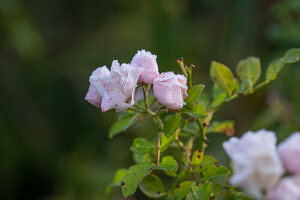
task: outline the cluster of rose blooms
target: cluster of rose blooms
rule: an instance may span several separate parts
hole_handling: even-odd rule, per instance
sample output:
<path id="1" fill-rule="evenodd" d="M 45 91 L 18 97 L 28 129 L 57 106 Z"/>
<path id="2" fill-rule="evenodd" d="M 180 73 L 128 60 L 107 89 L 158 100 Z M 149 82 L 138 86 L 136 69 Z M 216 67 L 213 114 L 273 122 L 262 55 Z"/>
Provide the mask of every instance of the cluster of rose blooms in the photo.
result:
<path id="1" fill-rule="evenodd" d="M 184 100 L 187 96 L 187 81 L 185 76 L 177 74 L 177 75 L 172 72 L 159 73 L 156 59 L 157 57 L 149 52 L 144 50 L 142 50 L 137 52 L 129 64 L 124 63 L 120 65 L 118 61 L 114 59 L 110 71 L 105 65 L 94 70 L 89 80 L 90 82 L 90 86 L 85 98 L 91 104 L 99 108 L 101 105 L 102 112 L 106 112 L 107 110 L 114 109 L 118 112 L 122 112 L 134 105 L 136 98 L 135 99 L 137 85 L 138 83 L 145 84 L 153 84 L 153 94 L 161 104 L 171 109 L 176 110 L 182 108 L 184 104 Z"/>
<path id="2" fill-rule="evenodd" d="M 295 132 L 284 141 L 276 148 L 276 143 L 277 139 L 274 132 L 263 130 L 255 132 L 250 131 L 246 133 L 239 139 L 235 137 L 231 138 L 229 141 L 223 143 L 223 147 L 231 159 L 234 173 L 230 180 L 230 183 L 239 187 L 249 194 L 257 198 L 265 198 L 269 200 L 300 200 L 300 132 Z M 286 177 L 282 177 L 285 173 Z"/>

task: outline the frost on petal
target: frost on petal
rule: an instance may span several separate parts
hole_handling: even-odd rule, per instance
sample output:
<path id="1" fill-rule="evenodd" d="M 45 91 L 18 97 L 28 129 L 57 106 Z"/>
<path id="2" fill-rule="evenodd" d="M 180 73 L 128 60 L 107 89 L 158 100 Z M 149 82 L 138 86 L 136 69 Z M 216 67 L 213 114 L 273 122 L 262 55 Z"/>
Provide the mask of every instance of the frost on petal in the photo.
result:
<path id="1" fill-rule="evenodd" d="M 87 93 L 85 99 L 86 100 L 91 104 L 97 107 L 98 108 L 100 107 L 101 101 L 101 97 L 96 90 L 92 85 L 90 85 Z"/>
<path id="2" fill-rule="evenodd" d="M 123 112 L 134 104 L 134 96 L 137 85 L 138 78 L 142 70 L 135 68 L 128 64 L 124 64 L 120 65 L 115 59 L 112 64 L 110 77 L 106 80 L 106 84 L 104 97 L 101 105 L 102 113 L 110 109 L 114 109 L 118 112 Z"/>
<path id="3" fill-rule="evenodd" d="M 180 75 L 176 75 L 172 72 L 167 72 L 163 73 L 154 80 L 153 89 L 154 95 L 158 100 L 159 102 L 165 106 L 166 106 L 171 109 L 177 110 L 183 107 L 184 103 L 184 100 L 187 96 L 186 89 L 187 91 L 186 79 L 184 76 Z"/>
<path id="4" fill-rule="evenodd" d="M 153 84 L 154 79 L 159 76 L 159 74 L 157 62 L 156 60 L 157 56 L 152 54 L 151 53 L 151 52 L 144 50 L 139 50 L 133 58 L 130 64 L 131 65 L 134 67 L 142 69 L 142 72 L 139 77 L 139 82 L 149 84 Z"/>
<path id="5" fill-rule="evenodd" d="M 93 105 L 99 108 L 100 104 L 101 104 L 101 100 L 104 94 L 105 88 L 105 81 L 107 80 L 110 75 L 110 71 L 108 70 L 106 66 L 102 66 L 93 71 L 89 79 L 90 85 L 87 93 L 85 99 L 86 100 Z"/>
<path id="6" fill-rule="evenodd" d="M 282 179 L 281 181 L 268 191 L 267 198 L 267 200 L 300 200 L 300 176 L 290 176 L 292 177 L 287 177 Z"/>
<path id="7" fill-rule="evenodd" d="M 300 132 L 295 132 L 279 145 L 278 150 L 282 161 L 285 168 L 288 172 L 300 175 Z"/>
<path id="8" fill-rule="evenodd" d="M 231 178 L 230 183 L 237 186 L 242 188 L 246 192 L 251 195 L 258 198 L 262 197 L 265 191 L 272 187 L 280 178 L 283 173 L 282 165 L 276 150 L 276 136 L 272 131 L 261 130 L 256 132 L 252 132 L 250 131 L 246 133 L 239 139 L 235 137 L 230 139 L 229 141 L 223 143 L 223 147 L 225 151 L 231 159 L 234 173 Z"/>

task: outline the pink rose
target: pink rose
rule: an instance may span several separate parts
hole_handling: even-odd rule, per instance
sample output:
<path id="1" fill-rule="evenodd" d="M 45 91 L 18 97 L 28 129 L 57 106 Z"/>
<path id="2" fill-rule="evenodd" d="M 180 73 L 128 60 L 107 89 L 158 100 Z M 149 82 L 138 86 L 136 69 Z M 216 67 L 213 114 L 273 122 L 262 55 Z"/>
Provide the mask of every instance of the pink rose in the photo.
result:
<path id="1" fill-rule="evenodd" d="M 124 111 L 130 107 L 134 105 L 134 97 L 138 79 L 140 74 L 142 70 L 138 68 L 133 67 L 128 64 L 124 64 L 120 65 L 116 60 L 112 62 L 111 73 L 109 78 L 106 82 L 104 93 L 101 104 L 102 112 L 106 112 L 107 110 L 114 109 L 118 112 Z"/>
<path id="2" fill-rule="evenodd" d="M 150 52 L 143 50 L 139 50 L 133 58 L 130 64 L 131 65 L 135 67 L 143 69 L 139 78 L 139 82 L 149 84 L 153 84 L 154 79 L 159 76 L 158 67 L 156 60 L 157 57 Z"/>
<path id="3" fill-rule="evenodd" d="M 154 81 L 153 85 L 153 89 L 154 95 L 160 103 L 169 108 L 175 110 L 182 108 L 184 104 L 185 105 L 184 99 L 188 96 L 187 94 L 187 90 L 188 88 L 186 84 L 187 82 L 186 77 L 182 75 L 176 75 L 172 72 L 167 72 L 160 74 Z"/>
<path id="4" fill-rule="evenodd" d="M 105 84 L 106 86 L 105 82 L 108 78 L 110 74 L 110 72 L 107 68 L 106 66 L 102 66 L 93 71 L 91 76 L 90 77 L 89 82 L 90 80 L 90 85 L 87 93 L 85 99 L 86 100 L 93 105 L 99 108 L 101 104 L 101 102 L 104 92 Z"/>
<path id="5" fill-rule="evenodd" d="M 281 159 L 286 170 L 292 173 L 300 175 L 300 132 L 295 132 L 279 145 L 278 149 L 280 156 Z"/>
<path id="6" fill-rule="evenodd" d="M 300 200 L 300 176 L 294 176 L 290 177 L 284 178 L 269 191 L 267 197 L 268 200 Z"/>
<path id="7" fill-rule="evenodd" d="M 264 130 L 260 130 L 255 133 L 250 131 L 246 133 L 240 138 L 233 137 L 228 141 L 223 143 L 223 147 L 228 155 L 232 161 L 233 169 L 234 173 L 230 180 L 231 184 L 241 187 L 244 191 L 253 196 L 257 198 L 260 198 L 264 196 L 264 192 L 266 191 L 277 183 L 283 173 L 283 168 L 276 150 L 276 137 L 273 132 Z"/>

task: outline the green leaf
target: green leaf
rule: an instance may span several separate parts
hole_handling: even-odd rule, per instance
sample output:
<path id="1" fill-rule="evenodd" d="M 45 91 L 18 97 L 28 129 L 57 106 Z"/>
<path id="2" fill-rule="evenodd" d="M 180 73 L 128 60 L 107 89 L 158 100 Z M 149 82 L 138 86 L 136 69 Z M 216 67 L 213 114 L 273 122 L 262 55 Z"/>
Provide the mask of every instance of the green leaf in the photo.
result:
<path id="1" fill-rule="evenodd" d="M 178 168 L 178 165 L 176 160 L 171 156 L 166 156 L 164 157 L 163 157 L 159 165 L 160 166 L 156 166 L 152 168 L 154 169 L 152 170 L 157 169 L 163 170 L 176 172 Z"/>
<path id="2" fill-rule="evenodd" d="M 211 105 L 211 108 L 215 108 L 219 106 L 225 101 L 227 97 L 227 93 L 225 92 L 222 93 L 214 99 Z"/>
<path id="3" fill-rule="evenodd" d="M 251 85 L 253 86 L 256 83 L 260 76 L 261 72 L 261 68 L 260 59 L 255 57 L 248 57 L 248 58 L 241 60 L 238 64 L 236 70 L 237 74 L 242 82 L 249 80 L 251 81 Z"/>
<path id="4" fill-rule="evenodd" d="M 147 171 L 151 169 L 154 165 L 153 163 L 138 163 L 140 164 L 136 164 L 132 166 L 127 170 L 127 174 L 126 175 L 134 174 L 134 173 Z"/>
<path id="5" fill-rule="evenodd" d="M 158 198 L 166 195 L 165 189 L 163 184 L 160 178 L 153 174 L 148 175 L 150 176 L 145 177 L 141 183 L 140 183 L 139 187 L 140 189 L 147 197 L 152 198 Z"/>
<path id="6" fill-rule="evenodd" d="M 191 181 L 184 181 L 186 182 L 182 182 L 179 184 L 172 190 L 171 191 L 170 195 L 172 196 L 174 200 L 181 200 L 185 198 L 188 193 L 189 193 L 191 189 L 192 183 Z"/>
<path id="7" fill-rule="evenodd" d="M 204 103 L 200 102 L 200 103 L 194 106 L 190 107 L 186 109 L 185 110 L 186 113 L 190 116 L 194 118 L 203 118 L 208 116 L 207 111 L 205 107 Z"/>
<path id="8" fill-rule="evenodd" d="M 185 179 L 189 176 L 190 176 L 190 171 L 188 169 L 184 169 L 179 173 L 178 177 L 178 181 L 181 181 Z"/>
<path id="9" fill-rule="evenodd" d="M 123 178 L 121 184 L 122 193 L 125 198 L 126 198 L 131 195 L 135 193 L 139 184 L 143 179 L 145 177 L 151 173 L 151 171 L 147 171 L 143 172 L 138 172 L 134 174 L 128 175 Z"/>
<path id="10" fill-rule="evenodd" d="M 110 129 L 109 133 L 109 137 L 110 139 L 114 137 L 116 135 L 124 131 L 131 126 L 132 126 L 138 121 L 137 118 L 139 114 L 130 114 L 130 113 L 128 114 L 122 117 L 122 118 L 113 124 Z"/>
<path id="11" fill-rule="evenodd" d="M 165 135 L 163 132 L 161 139 L 160 151 L 163 152 L 166 150 L 167 150 L 168 146 L 174 141 L 176 133 L 174 134 L 170 137 L 169 138 L 165 136 Z M 177 130 L 179 130 L 178 128 Z"/>
<path id="12" fill-rule="evenodd" d="M 252 82 L 248 79 L 246 80 L 239 85 L 237 92 L 239 94 L 244 94 L 244 95 L 253 93 L 253 86 Z"/>
<path id="13" fill-rule="evenodd" d="M 227 94 L 225 90 L 219 87 L 218 85 L 214 84 L 212 90 L 212 95 L 213 99 L 217 98 L 220 94 L 225 93 Z"/>
<path id="14" fill-rule="evenodd" d="M 114 177 L 110 185 L 110 186 L 115 187 L 120 187 L 121 185 L 121 180 L 125 177 L 126 173 L 127 170 L 125 169 L 118 169 L 116 172 Z"/>
<path id="15" fill-rule="evenodd" d="M 142 163 L 131 166 L 128 170 L 127 173 L 127 175 L 122 179 L 121 183 L 121 187 L 123 196 L 126 198 L 131 195 L 135 193 L 139 184 L 143 179 L 145 177 L 151 173 L 152 172 L 151 168 L 155 165 L 152 163 Z"/>
<path id="16" fill-rule="evenodd" d="M 215 121 L 211 124 L 207 130 L 208 133 L 213 133 L 211 132 L 218 133 L 223 133 L 227 135 L 228 136 L 233 136 L 235 131 L 234 124 L 235 124 L 234 121 L 228 120 L 227 121 L 223 121 L 221 122 Z"/>
<path id="17" fill-rule="evenodd" d="M 151 155 L 149 153 L 143 154 L 137 153 L 133 153 L 133 158 L 136 163 L 138 163 L 151 162 Z"/>
<path id="18" fill-rule="evenodd" d="M 195 102 L 196 102 L 197 99 L 200 98 L 200 94 L 201 95 L 203 90 L 205 86 L 206 85 L 200 84 L 198 85 L 196 85 L 189 89 L 188 88 L 187 94 L 188 92 L 188 96 L 185 100 L 185 102 L 188 104 L 186 105 L 191 105 Z"/>
<path id="19" fill-rule="evenodd" d="M 181 136 L 182 132 L 183 132 L 195 135 L 196 134 L 199 132 L 199 124 L 198 126 L 197 122 L 193 121 L 191 122 L 190 122 L 187 124 L 186 125 L 182 130 L 180 134 Z"/>
<path id="20" fill-rule="evenodd" d="M 170 137 L 173 135 L 179 126 L 181 121 L 181 115 L 179 113 L 175 113 L 177 114 L 172 115 L 165 124 L 163 128 L 163 132 L 165 133 L 165 136 L 169 138 Z"/>
<path id="21" fill-rule="evenodd" d="M 204 156 L 204 158 L 201 164 L 200 172 L 203 173 L 203 178 L 206 180 L 219 176 L 224 175 L 228 175 L 230 171 L 223 166 L 218 164 L 215 158 L 211 156 Z"/>
<path id="22" fill-rule="evenodd" d="M 155 148 L 155 146 L 150 142 L 144 138 L 135 138 L 133 143 L 131 147 L 130 148 L 131 151 L 135 153 L 142 153 L 140 154 L 148 153 L 152 152 Z"/>
<path id="23" fill-rule="evenodd" d="M 216 176 L 227 175 L 229 174 L 229 170 L 224 167 L 225 166 L 219 165 L 214 165 L 214 166 L 208 169 L 202 174 L 204 174 L 203 178 L 204 176 L 204 179 L 208 179 L 216 177 Z"/>
<path id="24" fill-rule="evenodd" d="M 235 200 L 255 200 L 252 198 L 248 197 L 245 193 L 237 191 L 233 191 L 231 192 L 230 193 L 230 199 Z"/>
<path id="25" fill-rule="evenodd" d="M 192 186 L 193 196 L 194 194 L 194 200 L 209 200 L 210 198 L 211 188 L 210 183 L 206 182 L 205 183 L 198 185 L 196 185 Z"/>
<path id="26" fill-rule="evenodd" d="M 219 197 L 222 191 L 223 186 L 218 184 L 214 182 L 209 182 L 211 186 L 210 185 L 211 189 L 211 197 Z"/>
<path id="27" fill-rule="evenodd" d="M 177 176 L 176 172 L 172 171 L 164 171 L 166 175 L 173 177 L 177 177 Z"/>
<path id="28" fill-rule="evenodd" d="M 230 95 L 231 95 L 235 87 L 234 81 L 234 77 L 230 69 L 224 65 L 220 63 L 213 61 L 211 64 L 210 70 L 210 74 L 211 78 L 215 84 L 216 84 L 221 88 L 225 90 Z"/>
<path id="29" fill-rule="evenodd" d="M 200 96 L 195 102 L 195 104 L 197 104 L 201 102 L 202 102 L 206 105 L 204 106 L 208 106 L 210 102 L 210 100 L 208 96 L 203 92 Z"/>
<path id="30" fill-rule="evenodd" d="M 194 199 L 192 191 L 190 191 L 187 195 L 185 199 L 186 200 L 194 200 Z"/>
<path id="31" fill-rule="evenodd" d="M 199 150 L 196 151 L 195 150 L 192 156 L 191 163 L 191 164 L 195 165 L 199 165 L 203 159 L 203 151 Z"/>
<path id="32" fill-rule="evenodd" d="M 277 75 L 287 63 L 288 64 L 294 63 L 300 60 L 300 49 L 289 49 L 284 56 L 271 62 L 268 67 L 267 69 L 266 76 L 266 80 L 269 81 L 276 79 Z"/>
<path id="33" fill-rule="evenodd" d="M 214 84 L 212 92 L 213 99 L 214 99 L 211 105 L 210 106 L 211 108 L 215 108 L 221 105 L 226 99 L 228 95 L 227 96 L 227 92 L 215 84 Z"/>

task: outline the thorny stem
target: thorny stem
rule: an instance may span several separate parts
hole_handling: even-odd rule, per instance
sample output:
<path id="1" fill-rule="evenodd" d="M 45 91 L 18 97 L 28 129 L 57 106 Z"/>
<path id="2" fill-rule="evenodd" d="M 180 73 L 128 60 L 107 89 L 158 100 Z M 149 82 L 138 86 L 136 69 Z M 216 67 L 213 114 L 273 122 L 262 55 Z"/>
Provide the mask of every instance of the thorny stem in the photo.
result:
<path id="1" fill-rule="evenodd" d="M 199 183 L 199 181 L 198 181 L 193 168 L 192 165 L 189 165 L 189 168 L 190 166 L 192 176 L 197 186 Z"/>
<path id="2" fill-rule="evenodd" d="M 191 172 L 193 179 L 197 185 L 198 183 L 199 185 L 199 181 L 197 179 L 195 172 L 191 163 L 190 157 L 192 152 L 191 153 L 194 140 L 194 137 L 191 137 L 187 145 L 188 145 L 189 148 L 186 147 L 179 139 L 178 137 L 177 139 L 177 143 L 182 151 L 183 151 L 187 161 L 188 167 L 188 168 Z"/>
<path id="3" fill-rule="evenodd" d="M 157 150 L 157 165 L 159 165 L 160 161 L 160 144 L 162 135 L 162 131 L 159 135 L 158 139 Z"/>
<path id="4" fill-rule="evenodd" d="M 206 131 L 200 119 L 199 118 L 196 120 L 199 126 L 200 138 L 200 148 L 203 152 L 204 151 L 205 143 Z"/>

